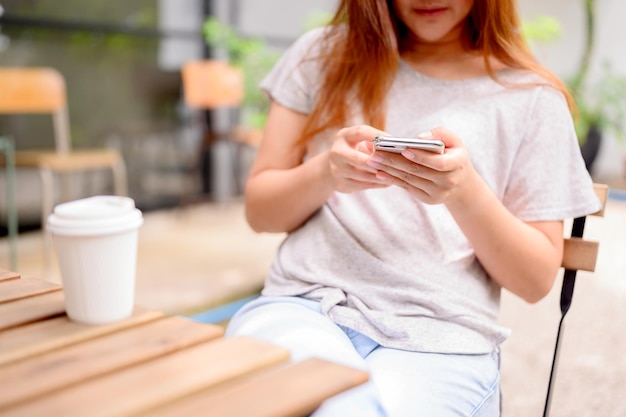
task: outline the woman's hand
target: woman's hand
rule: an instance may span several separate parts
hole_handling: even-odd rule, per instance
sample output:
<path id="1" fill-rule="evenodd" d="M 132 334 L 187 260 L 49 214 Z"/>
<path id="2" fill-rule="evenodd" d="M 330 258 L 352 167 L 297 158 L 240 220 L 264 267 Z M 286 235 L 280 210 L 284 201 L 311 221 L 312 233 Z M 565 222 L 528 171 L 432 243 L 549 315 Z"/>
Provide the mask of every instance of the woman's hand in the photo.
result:
<path id="1" fill-rule="evenodd" d="M 390 185 L 376 178 L 376 171 L 366 165 L 373 152 L 372 139 L 375 135 L 383 133 L 371 127 L 365 126 L 346 128 L 337 133 L 331 149 L 306 158 L 307 144 L 300 140 L 308 116 L 285 107 L 276 102 L 272 102 L 268 119 L 257 155 L 246 182 L 245 195 L 246 218 L 252 229 L 258 232 L 290 232 L 295 230 L 307 221 L 313 214 L 317 212 L 335 191 L 347 193 Z"/>
<path id="2" fill-rule="evenodd" d="M 387 152 L 375 152 L 366 164 L 370 167 L 378 170 L 376 176 L 379 181 L 389 185 L 396 185 L 405 189 L 419 200 L 427 204 L 452 203 L 456 200 L 462 200 L 469 190 L 471 181 L 477 178 L 467 151 L 460 139 L 451 132 L 443 128 L 437 128 L 418 136 L 422 138 L 436 138 L 441 140 L 446 144 L 445 154 L 437 154 L 424 150 L 407 149 L 400 154 L 395 154 Z"/>
<path id="3" fill-rule="evenodd" d="M 377 170 L 367 165 L 374 153 L 372 141 L 374 137 L 386 133 L 369 126 L 361 125 L 341 129 L 337 134 L 331 148 L 328 153 L 328 171 L 333 190 L 344 193 L 350 193 L 372 188 L 382 188 L 392 184 L 388 181 L 377 177 Z"/>
<path id="4" fill-rule="evenodd" d="M 474 169 L 466 149 L 459 138 L 446 129 L 437 128 L 419 137 L 433 137 L 443 140 L 446 146 L 445 154 L 441 155 L 422 150 L 406 150 L 401 155 L 384 152 L 376 152 L 367 164 L 378 170 L 377 178 L 391 184 L 402 187 L 421 201 L 430 204 L 444 204 L 472 246 L 477 257 L 491 278 L 503 287 L 530 302 L 535 302 L 547 294 L 553 285 L 562 257 L 562 221 L 524 222 L 516 217 L 501 203 Z"/>

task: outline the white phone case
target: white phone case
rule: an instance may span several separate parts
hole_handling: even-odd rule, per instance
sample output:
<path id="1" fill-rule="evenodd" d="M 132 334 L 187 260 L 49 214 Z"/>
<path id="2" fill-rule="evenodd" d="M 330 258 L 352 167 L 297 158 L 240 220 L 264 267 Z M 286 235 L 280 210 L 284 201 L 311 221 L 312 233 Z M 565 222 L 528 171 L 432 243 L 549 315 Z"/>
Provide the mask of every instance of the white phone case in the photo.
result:
<path id="1" fill-rule="evenodd" d="M 444 153 L 445 146 L 442 140 L 436 139 L 407 138 L 399 137 L 394 137 L 378 136 L 373 139 L 373 142 L 375 149 L 388 152 L 400 153 L 408 148 L 417 149 L 421 149 L 441 154 Z"/>

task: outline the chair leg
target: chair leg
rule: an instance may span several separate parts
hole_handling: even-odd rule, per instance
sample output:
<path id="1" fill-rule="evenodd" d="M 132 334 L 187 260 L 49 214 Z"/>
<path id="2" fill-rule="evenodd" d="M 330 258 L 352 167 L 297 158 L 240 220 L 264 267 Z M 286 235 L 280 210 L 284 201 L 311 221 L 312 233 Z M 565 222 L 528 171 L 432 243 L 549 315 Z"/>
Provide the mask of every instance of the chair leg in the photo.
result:
<path id="1" fill-rule="evenodd" d="M 116 195 L 121 196 L 128 196 L 128 181 L 126 167 L 124 162 L 121 157 L 117 162 L 112 168 L 114 184 L 114 191 Z"/>
<path id="2" fill-rule="evenodd" d="M 47 229 L 47 218 L 52 213 L 54 206 L 54 177 L 52 171 L 42 166 L 39 170 L 42 188 L 42 208 L 41 227 L 43 238 L 43 262 L 44 276 L 50 277 L 52 272 L 52 253 L 53 249 L 52 238 Z"/>
<path id="3" fill-rule="evenodd" d="M 6 205 L 7 215 L 7 231 L 10 255 L 9 262 L 9 268 L 13 271 L 17 271 L 17 252 L 18 216 L 15 197 L 15 166 L 14 145 L 12 140 L 7 137 L 0 137 L 0 150 L 4 151 L 5 155 L 6 187 L 7 207 Z"/>

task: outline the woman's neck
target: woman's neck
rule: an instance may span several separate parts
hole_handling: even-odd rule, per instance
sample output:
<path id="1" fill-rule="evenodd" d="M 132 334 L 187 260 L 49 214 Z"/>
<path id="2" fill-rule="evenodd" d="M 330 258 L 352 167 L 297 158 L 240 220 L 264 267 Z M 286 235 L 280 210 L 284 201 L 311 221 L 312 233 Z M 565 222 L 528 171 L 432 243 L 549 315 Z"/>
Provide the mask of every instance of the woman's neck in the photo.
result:
<path id="1" fill-rule="evenodd" d="M 459 42 L 451 42 L 447 43 L 427 44 L 414 44 L 410 49 L 406 49 L 400 53 L 401 58 L 410 66 L 417 71 L 429 77 L 442 79 L 453 80 L 475 78 L 488 75 L 483 56 L 479 52 L 466 50 Z"/>
<path id="2" fill-rule="evenodd" d="M 429 77 L 450 80 L 457 80 L 481 77 L 488 75 L 487 69 L 483 55 L 478 51 L 470 50 L 463 44 L 459 38 L 455 38 L 432 43 L 420 42 L 413 39 L 402 44 L 400 56 L 408 65 L 417 71 Z M 504 67 L 494 59 L 489 59 L 490 64 L 495 71 Z"/>

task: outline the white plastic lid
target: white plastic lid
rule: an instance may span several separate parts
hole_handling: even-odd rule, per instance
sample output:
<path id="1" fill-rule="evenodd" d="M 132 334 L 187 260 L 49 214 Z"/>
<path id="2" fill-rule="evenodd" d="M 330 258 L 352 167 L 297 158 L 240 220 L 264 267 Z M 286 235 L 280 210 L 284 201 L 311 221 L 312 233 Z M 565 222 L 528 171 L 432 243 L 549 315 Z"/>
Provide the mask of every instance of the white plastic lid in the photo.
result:
<path id="1" fill-rule="evenodd" d="M 138 228 L 144 223 L 141 211 L 136 208 L 132 198 L 117 196 L 94 196 L 57 205 L 47 220 L 47 229 L 54 234 L 73 236 L 81 236 L 102 235 L 119 233 Z"/>

